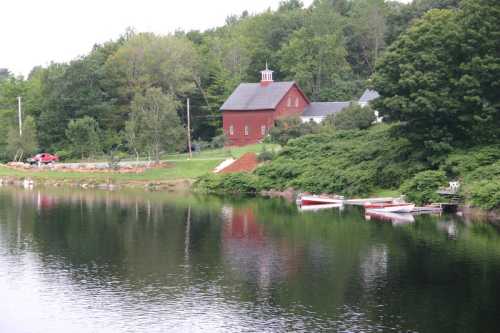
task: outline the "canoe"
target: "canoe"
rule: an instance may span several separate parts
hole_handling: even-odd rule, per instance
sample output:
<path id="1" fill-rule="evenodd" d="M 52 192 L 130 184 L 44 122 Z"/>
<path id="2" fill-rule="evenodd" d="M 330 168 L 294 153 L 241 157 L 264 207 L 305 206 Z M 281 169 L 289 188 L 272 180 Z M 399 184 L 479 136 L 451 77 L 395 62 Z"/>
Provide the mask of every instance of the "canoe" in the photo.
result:
<path id="1" fill-rule="evenodd" d="M 387 204 L 382 203 L 378 204 L 367 204 L 363 207 L 370 210 L 383 212 L 402 213 L 408 213 L 412 212 L 415 208 L 415 204 L 399 203 L 400 204 L 393 203 Z"/>
<path id="2" fill-rule="evenodd" d="M 344 201 L 344 199 L 337 197 L 318 196 L 316 195 L 304 195 L 299 198 L 298 202 L 301 206 L 316 205 L 338 204 L 342 204 Z"/>
<path id="3" fill-rule="evenodd" d="M 327 209 L 338 208 L 342 209 L 344 204 L 338 203 L 334 204 L 327 204 L 313 205 L 309 205 L 299 206 L 299 211 L 303 211 L 301 212 L 308 211 L 317 211 Z"/>

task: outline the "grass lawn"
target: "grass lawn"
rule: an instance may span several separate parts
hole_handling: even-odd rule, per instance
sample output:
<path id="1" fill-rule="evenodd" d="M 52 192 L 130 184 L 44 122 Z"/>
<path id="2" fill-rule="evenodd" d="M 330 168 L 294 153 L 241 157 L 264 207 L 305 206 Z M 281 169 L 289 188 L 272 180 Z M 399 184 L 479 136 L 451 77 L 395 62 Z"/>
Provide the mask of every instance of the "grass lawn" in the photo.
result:
<path id="1" fill-rule="evenodd" d="M 0 176 L 30 177 L 35 179 L 62 180 L 86 180 L 123 182 L 136 181 L 140 182 L 153 181 L 162 181 L 188 179 L 193 179 L 204 174 L 209 172 L 224 159 L 214 160 L 192 160 L 181 160 L 170 163 L 174 166 L 170 168 L 152 169 L 147 170 L 143 173 L 137 174 L 104 173 L 94 172 L 85 173 L 81 172 L 41 171 L 31 172 L 32 171 L 15 170 L 4 166 L 0 166 Z"/>
<path id="2" fill-rule="evenodd" d="M 276 151 L 280 149 L 280 146 L 276 144 L 264 144 L 260 143 L 241 147 L 226 147 L 218 149 L 206 150 L 199 153 L 193 153 L 193 159 L 207 159 L 218 158 L 225 159 L 230 157 L 237 158 L 248 152 L 260 153 L 264 147 L 268 150 L 274 150 Z M 162 156 L 162 160 L 168 160 L 187 159 L 188 155 L 187 152 L 183 154 L 178 154 L 166 155 Z"/>
<path id="3" fill-rule="evenodd" d="M 16 170 L 4 166 L 0 166 L 0 177 L 10 176 L 22 178 L 27 177 L 37 179 L 78 181 L 81 180 L 93 181 L 130 182 L 168 181 L 190 179 L 194 179 L 202 175 L 210 172 L 220 163 L 225 159 L 231 157 L 237 158 L 248 152 L 261 152 L 264 146 L 269 150 L 275 150 L 279 149 L 279 145 L 269 144 L 256 144 L 243 147 L 236 147 L 208 150 L 194 154 L 192 159 L 188 159 L 188 154 L 163 155 L 161 159 L 167 161 L 173 166 L 169 168 L 153 169 L 149 169 L 144 172 L 139 174 L 92 172 L 85 173 L 81 172 L 44 171 Z"/>

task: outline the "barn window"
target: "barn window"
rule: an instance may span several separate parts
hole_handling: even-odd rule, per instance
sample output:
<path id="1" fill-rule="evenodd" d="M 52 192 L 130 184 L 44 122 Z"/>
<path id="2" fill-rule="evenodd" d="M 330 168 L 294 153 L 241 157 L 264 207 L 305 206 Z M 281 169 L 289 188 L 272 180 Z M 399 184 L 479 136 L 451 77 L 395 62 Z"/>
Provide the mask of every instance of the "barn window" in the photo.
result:
<path id="1" fill-rule="evenodd" d="M 263 137 L 266 133 L 266 127 L 267 126 L 263 125 L 261 127 L 261 134 Z"/>
<path id="2" fill-rule="evenodd" d="M 299 107 L 299 97 L 296 97 L 295 102 L 295 107 Z"/>
<path id="3" fill-rule="evenodd" d="M 249 129 L 248 125 L 245 125 L 244 130 L 244 135 L 247 136 L 249 135 Z"/>
<path id="4" fill-rule="evenodd" d="M 286 106 L 291 107 L 292 105 L 292 99 L 290 95 L 288 98 L 288 105 Z"/>
<path id="5" fill-rule="evenodd" d="M 234 126 L 232 125 L 230 125 L 229 130 L 229 135 L 232 135 L 230 136 L 234 135 Z"/>

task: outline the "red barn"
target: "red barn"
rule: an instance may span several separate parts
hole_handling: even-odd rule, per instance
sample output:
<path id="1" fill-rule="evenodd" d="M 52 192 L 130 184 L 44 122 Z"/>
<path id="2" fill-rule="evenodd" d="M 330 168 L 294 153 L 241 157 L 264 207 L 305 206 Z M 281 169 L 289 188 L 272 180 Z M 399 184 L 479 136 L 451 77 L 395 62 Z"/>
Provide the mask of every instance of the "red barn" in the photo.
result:
<path id="1" fill-rule="evenodd" d="M 266 70 L 261 71 L 262 78 L 260 83 L 241 83 L 222 106 L 221 109 L 223 117 L 223 129 L 229 140 L 229 144 L 240 146 L 256 143 L 262 140 L 268 132 L 270 128 L 274 126 L 274 121 L 278 118 L 296 114 L 300 116 L 311 103 L 295 82 L 273 82 L 273 71 L 269 70 L 266 64 Z"/>

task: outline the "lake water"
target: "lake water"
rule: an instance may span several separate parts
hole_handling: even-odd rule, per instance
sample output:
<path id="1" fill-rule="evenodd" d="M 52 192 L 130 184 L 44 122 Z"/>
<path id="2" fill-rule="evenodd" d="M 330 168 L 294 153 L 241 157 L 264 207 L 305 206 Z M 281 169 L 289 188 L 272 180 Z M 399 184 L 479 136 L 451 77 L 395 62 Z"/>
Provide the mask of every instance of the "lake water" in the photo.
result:
<path id="1" fill-rule="evenodd" d="M 500 328 L 500 234 L 494 226 L 482 222 L 467 221 L 452 215 L 418 217 L 401 221 L 367 220 L 359 208 L 300 213 L 295 206 L 280 200 L 223 198 L 160 193 L 88 191 L 69 189 L 34 189 L 0 188 L 0 332 L 72 332 L 310 332 L 314 331 L 355 332 L 498 332 Z"/>

